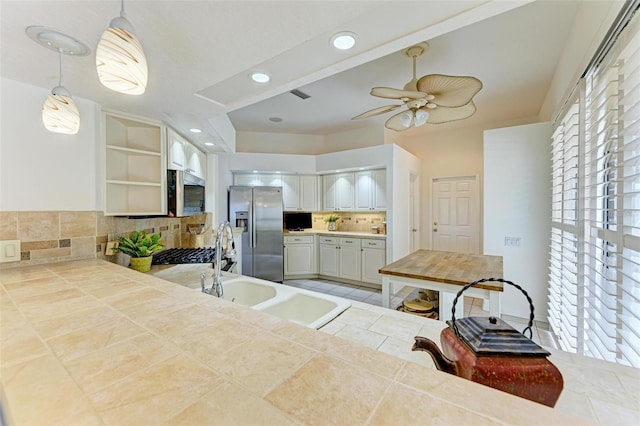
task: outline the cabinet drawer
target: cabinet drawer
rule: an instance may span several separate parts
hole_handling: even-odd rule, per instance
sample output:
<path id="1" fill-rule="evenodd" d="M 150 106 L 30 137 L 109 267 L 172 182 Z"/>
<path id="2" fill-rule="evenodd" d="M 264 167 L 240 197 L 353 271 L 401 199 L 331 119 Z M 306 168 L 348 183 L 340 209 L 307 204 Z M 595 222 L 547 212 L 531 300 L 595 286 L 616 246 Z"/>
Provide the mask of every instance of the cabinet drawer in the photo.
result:
<path id="1" fill-rule="evenodd" d="M 284 239 L 284 243 L 293 244 L 310 244 L 314 242 L 314 236 L 312 235 L 307 235 L 301 236 L 303 235 L 299 236 L 285 236 Z"/>
<path id="2" fill-rule="evenodd" d="M 334 245 L 338 243 L 338 238 L 334 237 L 330 237 L 320 236 L 319 239 L 319 243 L 322 244 L 329 244 Z"/>
<path id="3" fill-rule="evenodd" d="M 358 238 L 340 238 L 340 245 L 343 246 L 360 246 L 360 239 Z"/>
<path id="4" fill-rule="evenodd" d="M 386 246 L 386 241 L 384 240 L 362 239 L 362 247 L 365 248 L 375 248 L 384 249 Z"/>

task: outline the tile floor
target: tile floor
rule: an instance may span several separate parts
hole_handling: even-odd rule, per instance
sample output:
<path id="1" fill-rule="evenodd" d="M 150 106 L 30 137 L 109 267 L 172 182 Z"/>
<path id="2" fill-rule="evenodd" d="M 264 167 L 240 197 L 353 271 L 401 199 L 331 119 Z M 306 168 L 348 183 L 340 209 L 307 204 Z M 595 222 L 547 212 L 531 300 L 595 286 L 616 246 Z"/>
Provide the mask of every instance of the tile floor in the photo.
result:
<path id="1" fill-rule="evenodd" d="M 334 295 L 375 306 L 382 307 L 382 291 L 362 286 L 357 286 L 321 279 L 299 279 L 283 281 L 287 285 Z M 549 331 L 547 323 L 535 320 L 534 323 L 532 340 L 544 347 L 555 349 L 560 349 L 555 336 Z M 488 316 L 489 312 L 482 309 L 482 299 L 465 297 L 465 317 L 472 316 Z M 417 289 L 407 286 L 396 293 L 392 300 L 392 306 L 399 306 L 405 298 L 413 292 L 412 298 L 417 295 Z M 518 330 L 522 330 L 527 326 L 528 320 L 503 314 L 502 319 Z M 387 338 L 395 338 L 395 335 L 383 335 L 377 336 L 369 336 L 373 339 L 367 343 L 369 347 L 376 341 L 380 342 L 373 347 L 379 348 Z"/>

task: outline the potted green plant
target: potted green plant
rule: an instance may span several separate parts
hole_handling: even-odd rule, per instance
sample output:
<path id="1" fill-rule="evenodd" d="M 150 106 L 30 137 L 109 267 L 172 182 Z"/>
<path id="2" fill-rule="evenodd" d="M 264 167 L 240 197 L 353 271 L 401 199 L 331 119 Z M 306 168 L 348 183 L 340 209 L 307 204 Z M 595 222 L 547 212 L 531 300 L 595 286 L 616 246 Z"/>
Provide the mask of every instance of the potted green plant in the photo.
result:
<path id="1" fill-rule="evenodd" d="M 145 230 L 132 232 L 128 237 L 123 236 L 119 237 L 119 242 L 117 250 L 131 257 L 130 264 L 132 269 L 142 272 L 146 272 L 150 270 L 152 259 L 152 254 L 164 248 L 164 242 L 160 239 L 160 235 L 156 233 L 149 235 Z"/>
<path id="2" fill-rule="evenodd" d="M 335 231 L 337 230 L 337 226 L 336 222 L 339 220 L 339 216 L 337 214 L 333 213 L 324 218 L 324 222 L 328 224 L 328 228 L 326 228 L 330 231 Z"/>

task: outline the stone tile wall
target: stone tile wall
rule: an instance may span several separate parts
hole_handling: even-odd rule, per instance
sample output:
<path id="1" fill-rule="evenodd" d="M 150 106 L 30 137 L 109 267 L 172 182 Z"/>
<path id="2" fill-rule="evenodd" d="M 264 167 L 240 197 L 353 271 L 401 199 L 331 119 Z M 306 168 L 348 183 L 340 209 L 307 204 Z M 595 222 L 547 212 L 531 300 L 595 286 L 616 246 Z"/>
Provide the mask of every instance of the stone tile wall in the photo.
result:
<path id="1" fill-rule="evenodd" d="M 327 223 L 323 222 L 325 217 L 333 213 L 337 214 L 340 218 L 337 222 L 337 230 L 345 232 L 359 232 L 372 233 L 372 226 L 380 226 L 380 233 L 386 233 L 386 226 L 382 223 L 386 221 L 386 212 L 377 212 L 373 213 L 365 212 L 320 212 L 312 214 L 312 229 L 317 230 L 327 230 Z"/>
<path id="2" fill-rule="evenodd" d="M 21 261 L 0 264 L 2 269 L 20 266 L 87 258 L 99 258 L 115 262 L 117 256 L 108 256 L 104 254 L 107 242 L 117 240 L 119 236 L 126 235 L 136 230 L 145 230 L 150 233 L 159 233 L 168 248 L 188 246 L 190 242 L 190 236 L 187 232 L 187 224 L 203 224 L 211 226 L 212 214 L 207 214 L 182 218 L 157 217 L 136 219 L 121 217 L 106 216 L 100 211 L 0 211 L 0 240 L 21 240 Z M 210 231 L 203 238 L 204 245 L 211 245 L 213 237 Z"/>

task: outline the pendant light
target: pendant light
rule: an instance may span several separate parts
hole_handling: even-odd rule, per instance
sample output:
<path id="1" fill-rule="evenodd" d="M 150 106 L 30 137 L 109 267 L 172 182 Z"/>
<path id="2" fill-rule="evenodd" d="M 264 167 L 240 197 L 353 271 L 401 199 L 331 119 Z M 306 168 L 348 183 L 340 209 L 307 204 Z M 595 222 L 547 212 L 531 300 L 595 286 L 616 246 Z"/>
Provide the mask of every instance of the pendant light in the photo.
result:
<path id="1" fill-rule="evenodd" d="M 120 16 L 115 18 L 110 22 L 110 26 L 103 33 L 96 50 L 96 68 L 100 81 L 105 87 L 121 93 L 132 95 L 139 95 L 145 93 L 148 77 L 148 71 L 146 59 L 141 44 L 135 35 L 133 25 L 125 18 L 124 5 L 124 0 L 121 0 L 121 9 Z"/>
<path id="2" fill-rule="evenodd" d="M 46 129 L 52 132 L 66 134 L 75 134 L 79 131 L 80 122 L 79 111 L 69 92 L 62 84 L 62 54 L 74 56 L 85 56 L 89 54 L 90 50 L 85 44 L 74 38 L 57 30 L 40 26 L 28 26 L 26 30 L 27 35 L 39 44 L 58 53 L 59 61 L 59 77 L 58 86 L 54 87 L 44 103 L 42 110 L 42 120 Z"/>
<path id="3" fill-rule="evenodd" d="M 45 102 L 42 109 L 42 120 L 46 129 L 52 132 L 67 134 L 75 134 L 79 131 L 80 122 L 79 111 L 68 90 L 62 84 L 62 53 L 59 51 L 59 81 L 58 86 L 54 87 Z"/>

